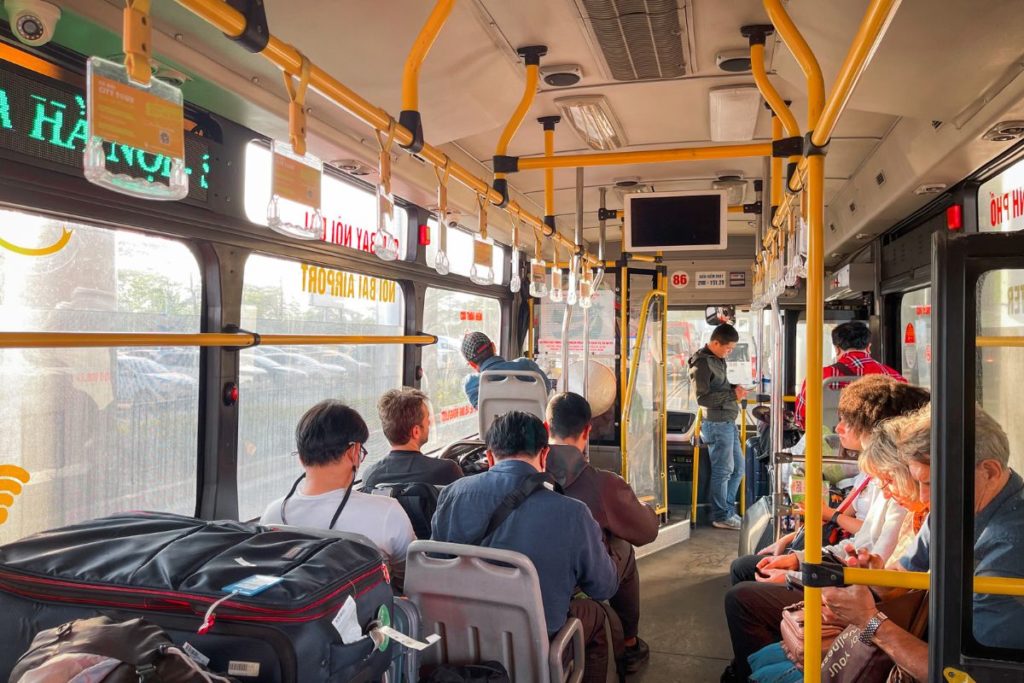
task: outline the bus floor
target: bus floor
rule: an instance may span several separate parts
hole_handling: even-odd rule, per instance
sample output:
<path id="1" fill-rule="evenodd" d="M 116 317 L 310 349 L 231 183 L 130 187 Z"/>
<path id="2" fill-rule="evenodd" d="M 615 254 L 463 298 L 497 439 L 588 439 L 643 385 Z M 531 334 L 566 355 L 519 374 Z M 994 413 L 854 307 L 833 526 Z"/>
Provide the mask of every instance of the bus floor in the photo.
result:
<path id="1" fill-rule="evenodd" d="M 723 610 L 723 596 L 730 586 L 729 567 L 737 553 L 738 533 L 699 526 L 688 540 L 638 560 L 641 582 L 641 612 L 640 635 L 649 645 L 651 653 L 648 665 L 635 675 L 628 677 L 628 683 L 654 683 L 686 681 L 703 682 L 717 682 L 732 656 L 731 646 Z"/>

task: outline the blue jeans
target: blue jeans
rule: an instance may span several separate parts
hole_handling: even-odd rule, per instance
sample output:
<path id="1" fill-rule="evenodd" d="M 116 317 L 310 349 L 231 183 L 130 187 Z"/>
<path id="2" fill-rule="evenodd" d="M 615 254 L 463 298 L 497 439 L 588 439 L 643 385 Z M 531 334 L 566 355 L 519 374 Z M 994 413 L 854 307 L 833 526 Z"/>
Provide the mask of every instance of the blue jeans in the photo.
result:
<path id="1" fill-rule="evenodd" d="M 744 464 L 737 425 L 733 422 L 718 422 L 704 421 L 701 426 L 701 438 L 707 446 L 711 464 L 710 491 L 713 521 L 724 521 L 736 514 L 736 500 L 744 470 Z"/>

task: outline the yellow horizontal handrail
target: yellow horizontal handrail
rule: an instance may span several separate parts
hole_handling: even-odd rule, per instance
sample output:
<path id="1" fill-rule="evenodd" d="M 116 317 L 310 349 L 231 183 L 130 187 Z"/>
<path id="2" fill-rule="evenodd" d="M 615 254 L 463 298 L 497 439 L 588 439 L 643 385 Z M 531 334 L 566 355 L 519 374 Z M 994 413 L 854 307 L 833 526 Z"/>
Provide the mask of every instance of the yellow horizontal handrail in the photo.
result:
<path id="1" fill-rule="evenodd" d="M 355 117 L 378 131 L 388 131 L 394 121 L 387 111 L 372 104 L 315 64 L 310 64 L 309 85 Z M 228 36 L 237 37 L 244 32 L 246 24 L 244 15 L 221 0 L 176 0 L 179 4 Z M 418 155 L 439 169 L 449 168 L 451 177 L 479 195 L 486 197 L 493 205 L 500 205 L 504 200 L 502 194 L 460 164 L 452 160 L 436 147 L 425 143 Z M 297 48 L 270 34 L 266 47 L 259 53 L 287 73 L 299 73 L 302 65 L 302 57 Z M 513 199 L 504 209 L 565 248 L 575 250 L 576 246 L 571 240 L 547 227 L 540 218 L 526 211 Z M 413 133 L 400 124 L 394 124 L 394 141 L 401 146 L 413 143 Z M 581 258 L 595 264 L 597 260 L 586 251 Z"/>
<path id="2" fill-rule="evenodd" d="M 930 574 L 925 572 L 871 569 L 847 567 L 844 571 L 844 580 L 849 584 L 925 590 L 930 588 Z M 975 576 L 973 580 L 973 593 L 1024 596 L 1024 579 L 1003 577 Z"/>
<path id="3" fill-rule="evenodd" d="M 745 144 L 656 150 L 647 150 L 549 156 L 522 158 L 518 159 L 518 170 L 522 171 L 539 169 L 587 167 L 609 165 L 655 163 L 685 161 L 726 159 L 770 156 L 772 151 L 772 143 L 749 143 Z"/>
<path id="4" fill-rule="evenodd" d="M 356 335 L 256 335 L 250 332 L 230 333 L 121 333 L 99 332 L 88 333 L 46 332 L 0 332 L 0 348 L 80 348 L 113 347 L 194 346 L 201 347 L 248 347 L 258 343 L 264 345 L 346 345 L 401 344 L 428 345 L 438 342 L 435 335 L 388 336 Z"/>
<path id="5" fill-rule="evenodd" d="M 981 348 L 1017 348 L 1024 347 L 1024 336 L 1008 336 L 1004 337 L 998 336 L 977 336 L 975 342 L 976 347 Z"/>

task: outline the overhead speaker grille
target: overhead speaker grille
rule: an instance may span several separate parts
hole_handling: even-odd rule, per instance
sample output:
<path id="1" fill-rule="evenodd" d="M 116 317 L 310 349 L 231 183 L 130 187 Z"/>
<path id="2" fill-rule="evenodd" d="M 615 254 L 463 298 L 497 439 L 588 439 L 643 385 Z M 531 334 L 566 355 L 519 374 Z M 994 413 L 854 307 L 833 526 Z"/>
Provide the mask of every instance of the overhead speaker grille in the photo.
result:
<path id="1" fill-rule="evenodd" d="M 589 22 L 614 79 L 624 81 L 676 78 L 686 75 L 687 66 L 684 56 L 683 38 L 686 34 L 681 27 L 678 0 L 582 0 Z"/>

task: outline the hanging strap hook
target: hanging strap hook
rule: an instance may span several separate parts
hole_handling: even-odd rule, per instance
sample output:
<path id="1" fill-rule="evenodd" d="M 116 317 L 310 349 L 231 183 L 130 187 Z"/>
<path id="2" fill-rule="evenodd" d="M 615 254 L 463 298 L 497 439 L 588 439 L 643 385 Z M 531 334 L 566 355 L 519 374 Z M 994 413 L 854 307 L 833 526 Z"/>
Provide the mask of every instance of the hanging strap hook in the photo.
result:
<path id="1" fill-rule="evenodd" d="M 300 53 L 301 60 L 300 71 L 297 85 L 288 71 L 282 71 L 285 86 L 289 96 L 289 142 L 294 152 L 301 156 L 306 154 L 306 121 L 305 98 L 310 76 L 311 64 L 309 60 L 304 54 Z"/>
<path id="2" fill-rule="evenodd" d="M 145 85 L 149 85 L 152 75 L 151 60 L 151 42 L 152 34 L 149 14 L 150 10 L 150 0 L 126 0 L 126 4 L 123 14 L 123 51 L 125 55 L 125 67 L 130 80 Z"/>
<path id="3" fill-rule="evenodd" d="M 393 118 L 389 118 L 389 123 L 387 132 L 375 131 L 380 149 L 379 163 L 380 181 L 385 193 L 390 196 L 391 192 L 391 152 L 394 142 L 397 123 Z"/>
<path id="4" fill-rule="evenodd" d="M 450 167 L 450 158 L 444 154 L 444 163 L 441 167 L 435 166 L 434 170 L 438 183 L 438 192 L 437 196 L 438 206 L 438 217 L 439 221 L 444 221 L 447 211 L 447 193 L 451 170 Z"/>
<path id="5" fill-rule="evenodd" d="M 479 231 L 482 239 L 487 239 L 488 215 L 488 208 L 490 201 L 486 195 L 478 195 L 477 200 L 479 207 Z"/>

